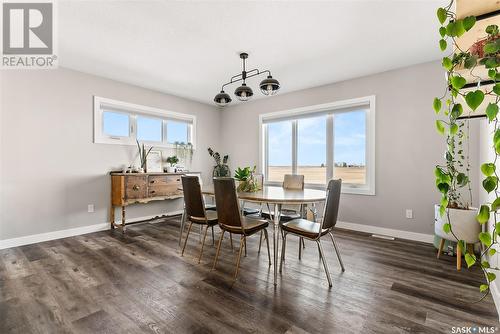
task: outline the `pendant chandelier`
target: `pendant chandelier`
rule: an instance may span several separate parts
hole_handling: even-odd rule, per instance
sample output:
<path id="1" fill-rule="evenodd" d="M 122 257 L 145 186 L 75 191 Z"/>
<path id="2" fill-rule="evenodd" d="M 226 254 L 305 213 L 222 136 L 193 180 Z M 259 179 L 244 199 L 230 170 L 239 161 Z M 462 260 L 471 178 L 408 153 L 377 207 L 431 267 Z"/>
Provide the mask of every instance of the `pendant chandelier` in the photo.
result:
<path id="1" fill-rule="evenodd" d="M 243 63 L 243 69 L 241 74 L 236 75 L 231 78 L 230 82 L 226 83 L 222 86 L 221 92 L 215 96 L 214 101 L 216 104 L 222 107 L 228 105 L 232 100 L 229 94 L 225 93 L 224 88 L 226 86 L 241 81 L 243 81 L 241 85 L 234 92 L 239 101 L 248 101 L 253 95 L 252 89 L 246 85 L 246 79 L 262 74 L 269 73 L 266 79 L 262 80 L 259 86 L 261 91 L 265 95 L 272 95 L 276 94 L 280 87 L 279 82 L 273 78 L 269 70 L 261 71 L 257 69 L 253 69 L 249 71 L 246 71 L 246 60 L 248 57 L 248 53 L 241 53 L 240 57 Z"/>

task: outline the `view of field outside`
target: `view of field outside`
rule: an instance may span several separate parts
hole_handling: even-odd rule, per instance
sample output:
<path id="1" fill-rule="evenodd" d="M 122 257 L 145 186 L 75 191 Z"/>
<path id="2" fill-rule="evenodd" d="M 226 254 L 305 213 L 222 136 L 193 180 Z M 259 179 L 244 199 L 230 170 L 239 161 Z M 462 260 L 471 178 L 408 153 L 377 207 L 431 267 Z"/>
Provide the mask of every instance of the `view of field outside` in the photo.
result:
<path id="1" fill-rule="evenodd" d="M 292 121 L 283 121 L 281 122 L 276 122 L 268 124 L 268 144 L 269 170 L 268 180 L 272 181 L 283 182 L 283 175 L 292 173 Z M 279 166 L 279 170 L 276 174 L 269 171 L 274 168 L 274 166 Z"/>
<path id="2" fill-rule="evenodd" d="M 336 167 L 334 172 L 335 178 L 341 178 L 345 183 L 360 184 L 365 184 L 366 172 L 366 167 Z M 307 183 L 318 184 L 326 184 L 326 167 L 302 166 L 298 166 L 298 174 L 303 174 L 308 179 Z M 283 182 L 283 175 L 291 173 L 291 167 L 269 166 L 269 180 Z"/>
<path id="3" fill-rule="evenodd" d="M 303 119 L 298 120 L 297 128 L 298 133 L 297 142 L 297 173 L 303 175 L 305 183 L 322 184 L 326 184 L 326 170 L 325 166 L 326 160 L 326 115 Z"/>
<path id="4" fill-rule="evenodd" d="M 366 147 L 365 143 L 366 123 L 366 115 L 364 111 L 355 111 L 353 112 L 339 113 L 334 115 L 334 178 L 341 178 L 345 183 L 360 184 L 366 184 L 366 164 L 365 157 Z M 305 175 L 305 182 L 312 184 L 326 184 L 326 115 L 301 119 L 297 120 L 297 173 Z M 268 180 L 282 182 L 284 174 L 292 174 L 292 121 L 283 121 L 268 124 Z"/>
<path id="5" fill-rule="evenodd" d="M 335 163 L 334 174 L 335 179 L 341 178 L 344 183 L 362 184 L 366 184 L 366 115 L 365 111 L 354 111 L 345 113 L 335 114 L 334 133 L 334 159 Z"/>

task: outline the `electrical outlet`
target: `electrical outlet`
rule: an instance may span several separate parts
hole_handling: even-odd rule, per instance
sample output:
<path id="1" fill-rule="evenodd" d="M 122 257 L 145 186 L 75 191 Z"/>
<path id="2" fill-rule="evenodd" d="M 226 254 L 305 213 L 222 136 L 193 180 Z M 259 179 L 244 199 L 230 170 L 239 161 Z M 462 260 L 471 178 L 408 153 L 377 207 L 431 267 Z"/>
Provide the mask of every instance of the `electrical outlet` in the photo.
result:
<path id="1" fill-rule="evenodd" d="M 89 213 L 93 213 L 94 211 L 94 204 L 88 204 L 88 211 Z"/>
<path id="2" fill-rule="evenodd" d="M 406 218 L 408 219 L 412 219 L 413 217 L 413 210 L 409 209 L 406 209 Z"/>

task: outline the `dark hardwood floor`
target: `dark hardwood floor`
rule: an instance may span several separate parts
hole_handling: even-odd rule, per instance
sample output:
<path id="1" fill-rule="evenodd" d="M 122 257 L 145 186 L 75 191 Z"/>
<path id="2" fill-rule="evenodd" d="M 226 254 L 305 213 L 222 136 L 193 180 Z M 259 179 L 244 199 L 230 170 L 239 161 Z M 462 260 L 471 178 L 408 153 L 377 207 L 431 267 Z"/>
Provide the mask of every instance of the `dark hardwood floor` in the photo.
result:
<path id="1" fill-rule="evenodd" d="M 201 263 L 197 263 L 199 246 L 197 234 L 190 238 L 184 257 L 179 256 L 178 237 L 179 217 L 160 222 L 139 224 L 130 227 L 126 235 L 107 231 L 4 250 L 0 251 L 0 333 L 310 333 L 451 333 L 453 326 L 500 326 L 491 295 L 479 303 L 472 303 L 480 297 L 477 286 L 484 280 L 480 271 L 464 269 L 460 272 L 455 271 L 455 259 L 445 256 L 440 261 L 435 258 L 435 249 L 430 245 L 402 240 L 388 241 L 372 238 L 366 234 L 337 230 L 337 239 L 347 271 L 342 274 L 331 243 L 325 238 L 323 243 L 333 280 L 333 288 L 329 289 L 315 244 L 307 241 L 302 260 L 298 261 L 298 241 L 292 237 L 288 239 L 286 263 L 277 288 L 273 288 L 272 277 L 264 244 L 261 253 L 257 254 L 259 235 L 249 237 L 247 257 L 242 259 L 238 281 L 232 286 L 237 247 L 232 253 L 228 238 L 224 239 L 217 271 L 211 271 L 215 251 L 210 238 Z"/>

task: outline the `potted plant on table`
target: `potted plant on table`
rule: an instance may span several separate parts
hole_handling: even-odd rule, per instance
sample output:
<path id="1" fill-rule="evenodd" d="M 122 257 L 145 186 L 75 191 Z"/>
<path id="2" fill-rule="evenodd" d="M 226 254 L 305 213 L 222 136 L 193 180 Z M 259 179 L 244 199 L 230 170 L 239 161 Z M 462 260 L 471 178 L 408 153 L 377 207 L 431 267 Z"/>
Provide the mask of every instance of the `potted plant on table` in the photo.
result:
<path id="1" fill-rule="evenodd" d="M 444 117 L 436 121 L 436 128 L 446 139 L 445 164 L 435 167 L 436 185 L 441 195 L 441 202 L 436 207 L 436 218 L 435 231 L 437 235 L 457 242 L 457 253 L 465 250 L 465 244 L 480 241 L 483 246 L 480 256 L 476 256 L 472 250 L 465 254 L 465 259 L 468 266 L 478 265 L 486 275 L 486 284 L 480 284 L 480 292 L 488 293 L 490 283 L 497 277 L 493 271 L 499 269 L 491 267 L 487 257 L 496 254 L 495 246 L 499 243 L 500 224 L 497 217 L 497 211 L 500 207 L 499 176 L 495 166 L 500 154 L 500 118 L 499 114 L 500 76 L 498 69 L 500 62 L 500 47 L 499 30 L 497 25 L 490 25 L 485 28 L 481 52 L 477 51 L 477 43 L 466 49 L 457 46 L 456 40 L 472 28 L 476 23 L 476 16 L 468 16 L 460 19 L 452 9 L 453 0 L 448 6 L 437 10 L 437 17 L 441 25 L 439 30 L 440 38 L 439 45 L 442 51 L 446 51 L 448 42 L 452 42 L 454 48 L 453 53 L 442 58 L 442 65 L 446 72 L 446 91 L 443 96 L 434 99 L 433 106 L 435 113 Z M 481 171 L 484 176 L 482 187 L 490 196 L 494 195 L 492 200 L 481 204 L 479 210 L 468 207 L 472 201 L 470 188 L 468 154 L 463 150 L 469 139 L 468 132 L 468 116 L 476 114 L 482 105 L 489 123 L 495 128 L 490 135 L 490 144 L 494 154 L 494 160 L 481 165 Z M 461 191 L 467 186 L 470 200 L 464 201 Z M 481 226 L 491 220 L 492 227 L 481 233 Z M 488 81 L 487 85 L 481 84 Z M 478 75 L 482 72 L 484 76 Z"/>
<path id="2" fill-rule="evenodd" d="M 238 182 L 237 190 L 244 192 L 255 192 L 260 190 L 260 186 L 255 180 L 254 176 L 256 169 L 256 165 L 253 168 L 247 167 L 242 168 L 238 167 L 235 171 L 235 178 Z"/>
<path id="3" fill-rule="evenodd" d="M 229 157 L 229 155 L 225 155 L 221 160 L 221 154 L 220 156 L 219 152 L 214 152 L 209 146 L 208 151 L 209 155 L 214 159 L 216 165 L 213 168 L 213 177 L 226 177 L 231 175 L 229 167 L 227 164 Z"/>
<path id="4" fill-rule="evenodd" d="M 150 147 L 149 150 L 146 149 L 144 143 L 140 144 L 138 140 L 136 140 L 136 141 L 138 148 L 138 153 L 140 160 L 140 167 L 139 172 L 142 173 L 147 172 L 147 158 L 153 147 Z"/>
<path id="5" fill-rule="evenodd" d="M 167 156 L 166 162 L 170 164 L 171 165 L 167 167 L 167 172 L 172 173 L 176 172 L 175 171 L 175 166 L 179 161 L 178 157 L 176 156 L 169 156 L 168 158 Z"/>

